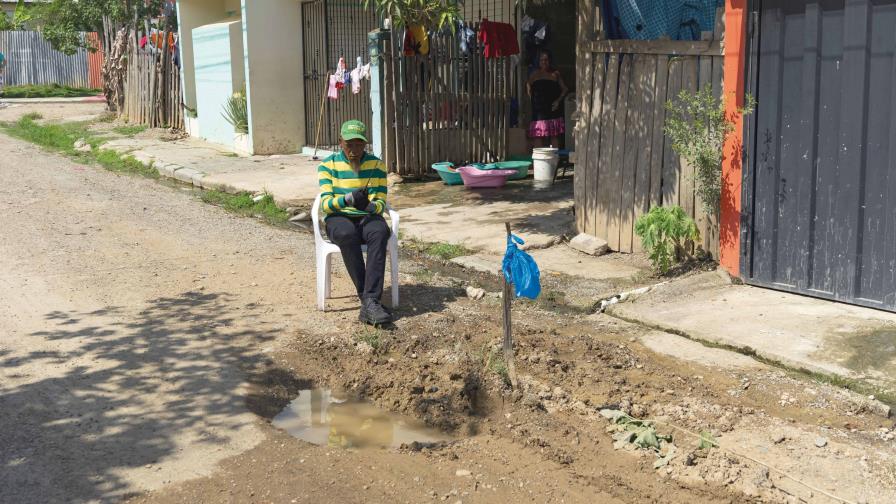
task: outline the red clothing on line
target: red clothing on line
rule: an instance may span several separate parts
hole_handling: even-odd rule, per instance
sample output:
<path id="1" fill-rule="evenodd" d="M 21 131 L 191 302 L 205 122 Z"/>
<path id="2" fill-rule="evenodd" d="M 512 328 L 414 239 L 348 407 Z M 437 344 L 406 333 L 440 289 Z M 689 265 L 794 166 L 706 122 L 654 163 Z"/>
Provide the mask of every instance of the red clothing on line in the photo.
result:
<path id="1" fill-rule="evenodd" d="M 486 58 L 503 57 L 518 54 L 520 51 L 515 27 L 511 24 L 498 22 L 493 22 L 483 19 L 479 28 L 478 38 L 484 45 L 484 53 Z"/>

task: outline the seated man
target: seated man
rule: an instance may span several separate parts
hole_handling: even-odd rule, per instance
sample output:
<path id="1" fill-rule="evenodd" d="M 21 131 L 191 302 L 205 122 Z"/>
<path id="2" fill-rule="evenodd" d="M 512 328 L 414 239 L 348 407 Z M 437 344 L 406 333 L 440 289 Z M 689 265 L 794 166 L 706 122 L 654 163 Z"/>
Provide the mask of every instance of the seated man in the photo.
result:
<path id="1" fill-rule="evenodd" d="M 361 300 L 360 321 L 373 325 L 388 324 L 392 319 L 391 314 L 382 306 L 380 300 L 383 290 L 387 245 L 392 231 L 382 216 L 386 208 L 387 185 L 385 165 L 381 160 L 365 151 L 367 144 L 366 127 L 360 120 L 345 121 L 341 128 L 340 141 L 341 151 L 325 159 L 318 168 L 318 174 L 321 193 L 321 207 L 326 215 L 325 222 L 326 232 L 330 240 L 339 247 L 346 267 Z M 367 244 L 367 262 L 365 266 L 361 248 L 362 244 Z"/>

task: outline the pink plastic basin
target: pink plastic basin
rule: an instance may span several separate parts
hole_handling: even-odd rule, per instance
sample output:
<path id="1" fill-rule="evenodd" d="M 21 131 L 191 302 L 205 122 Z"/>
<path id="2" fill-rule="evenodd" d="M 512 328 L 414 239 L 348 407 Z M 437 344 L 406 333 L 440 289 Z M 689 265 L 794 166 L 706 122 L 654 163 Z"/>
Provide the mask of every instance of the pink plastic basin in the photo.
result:
<path id="1" fill-rule="evenodd" d="M 482 170 L 472 166 L 464 166 L 456 169 L 461 176 L 465 186 L 469 188 L 497 188 L 505 185 L 509 177 L 518 173 L 518 170 L 502 170 L 498 169 L 490 170 Z"/>

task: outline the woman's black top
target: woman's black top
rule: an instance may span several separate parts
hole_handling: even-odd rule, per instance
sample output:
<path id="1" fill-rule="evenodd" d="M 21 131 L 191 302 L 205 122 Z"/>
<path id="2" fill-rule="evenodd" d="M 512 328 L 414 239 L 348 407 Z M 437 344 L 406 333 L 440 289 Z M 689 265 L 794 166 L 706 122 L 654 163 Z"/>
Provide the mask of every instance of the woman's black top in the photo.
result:
<path id="1" fill-rule="evenodd" d="M 532 120 L 546 120 L 559 118 L 563 116 L 562 104 L 556 110 L 552 110 L 552 105 L 561 95 L 562 89 L 558 81 L 549 79 L 538 79 L 531 83 L 531 94 L 533 115 Z"/>

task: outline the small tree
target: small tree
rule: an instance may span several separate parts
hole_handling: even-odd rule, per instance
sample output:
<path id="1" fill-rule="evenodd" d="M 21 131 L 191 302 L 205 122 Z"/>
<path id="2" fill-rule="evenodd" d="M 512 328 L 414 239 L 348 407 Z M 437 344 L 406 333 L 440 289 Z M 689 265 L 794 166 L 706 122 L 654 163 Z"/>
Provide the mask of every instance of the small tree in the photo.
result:
<path id="1" fill-rule="evenodd" d="M 33 18 L 38 28 L 55 49 L 66 54 L 74 54 L 79 48 L 94 51 L 100 48 L 93 47 L 81 36 L 81 32 L 98 32 L 101 38 L 104 34 L 104 20 L 118 27 L 130 24 L 135 28 L 143 26 L 145 21 L 158 17 L 165 4 L 165 0 L 50 0 L 46 2 L 34 4 L 32 11 Z"/>
<path id="2" fill-rule="evenodd" d="M 376 11 L 385 17 L 391 18 L 394 27 L 421 25 L 428 30 L 440 30 L 445 27 L 449 27 L 453 30 L 456 24 L 461 18 L 458 0 L 364 0 L 365 7 L 369 7 L 372 2 Z"/>
<path id="3" fill-rule="evenodd" d="M 673 150 L 694 167 L 697 192 L 707 213 L 713 215 L 718 213 L 721 196 L 723 148 L 728 135 L 734 130 L 733 118 L 726 114 L 724 100 L 716 97 L 709 85 L 694 93 L 683 89 L 674 101 L 670 100 L 666 104 L 667 114 L 665 130 L 672 143 Z M 748 95 L 745 106 L 737 111 L 741 114 L 751 114 L 755 104 L 752 97 Z"/>
<path id="4" fill-rule="evenodd" d="M 26 29 L 26 25 L 32 19 L 31 6 L 23 1 L 25 0 L 18 0 L 17 4 L 12 16 L 7 16 L 3 14 L 0 14 L 0 31 L 13 31 Z"/>

